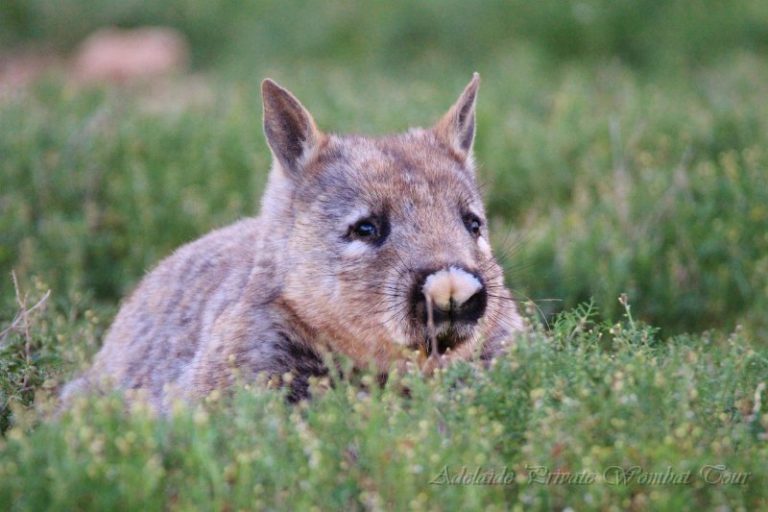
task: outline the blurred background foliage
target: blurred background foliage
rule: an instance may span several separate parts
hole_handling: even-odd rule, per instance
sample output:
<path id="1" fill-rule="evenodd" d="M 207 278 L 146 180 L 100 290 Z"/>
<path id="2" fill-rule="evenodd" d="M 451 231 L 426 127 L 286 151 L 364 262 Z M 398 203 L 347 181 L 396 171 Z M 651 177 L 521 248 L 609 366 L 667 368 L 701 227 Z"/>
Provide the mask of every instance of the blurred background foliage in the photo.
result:
<path id="1" fill-rule="evenodd" d="M 401 67 L 432 58 L 449 58 L 452 64 L 472 67 L 492 61 L 513 46 L 532 45 L 555 65 L 571 60 L 616 58 L 633 67 L 701 65 L 739 48 L 761 51 L 768 47 L 768 27 L 765 22 L 768 9 L 761 0 L 679 0 L 675 1 L 653 0 L 492 0 L 477 2 L 442 0 L 367 2 L 326 1 L 321 4 L 303 1 L 173 0 L 146 2 L 142 0 L 62 0 L 55 2 L 40 0 L 5 0 L 0 25 L 0 36 L 5 44 L 36 42 L 71 48 L 94 29 L 108 24 L 125 27 L 162 24 L 177 27 L 190 38 L 197 66 L 219 65 L 223 62 L 239 67 L 249 61 L 282 63 L 309 60 L 334 64 L 349 63 Z"/>
<path id="2" fill-rule="evenodd" d="M 768 3 L 758 0 L 432 1 L 347 2 L 167 0 L 159 3 L 133 0 L 4 0 L 0 6 L 0 56 L 33 51 L 66 58 L 89 33 L 102 26 L 174 26 L 189 39 L 192 63 L 191 73 L 166 82 L 135 87 L 77 87 L 53 70 L 22 94 L 0 99 L 0 260 L 2 296 L 12 312 L 14 297 L 8 274 L 14 268 L 23 280 L 40 276 L 63 305 L 84 294 L 95 305 L 114 306 L 148 268 L 178 245 L 244 215 L 255 214 L 270 158 L 261 135 L 259 81 L 272 75 L 300 96 L 324 129 L 382 133 L 431 122 L 448 106 L 475 69 L 483 75 L 476 149 L 498 254 L 519 297 L 534 299 L 545 316 L 593 297 L 605 318 L 619 317 L 618 294 L 628 292 L 636 315 L 670 333 L 743 325 L 748 331 L 765 336 L 768 283 L 768 186 L 766 175 L 768 128 Z"/>

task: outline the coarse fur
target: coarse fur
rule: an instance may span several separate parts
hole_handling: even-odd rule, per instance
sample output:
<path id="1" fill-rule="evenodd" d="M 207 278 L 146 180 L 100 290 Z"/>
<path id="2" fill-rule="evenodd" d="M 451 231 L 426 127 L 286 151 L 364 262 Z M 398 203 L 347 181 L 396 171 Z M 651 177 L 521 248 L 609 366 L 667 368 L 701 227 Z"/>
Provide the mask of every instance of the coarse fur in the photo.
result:
<path id="1" fill-rule="evenodd" d="M 159 410 L 167 410 L 173 398 L 196 399 L 232 384 L 235 373 L 244 379 L 290 374 L 290 399 L 307 397 L 309 377 L 325 375 L 324 353 L 342 354 L 363 368 L 373 363 L 383 374 L 415 350 L 429 351 L 439 365 L 456 358 L 490 357 L 525 327 L 490 249 L 484 210 L 476 182 L 472 148 L 479 77 L 476 73 L 458 100 L 432 129 L 412 129 L 403 134 L 380 137 L 326 134 L 318 130 L 310 114 L 295 97 L 270 80 L 263 81 L 264 128 L 274 159 L 260 214 L 215 231 L 178 249 L 148 274 L 121 307 L 90 370 L 63 389 L 64 401 L 79 393 L 109 385 L 125 390 L 142 390 Z M 427 323 L 423 293 L 448 293 L 437 301 L 446 308 L 457 307 L 482 286 L 482 294 L 469 322 L 446 320 L 435 326 L 430 308 Z M 461 295 L 450 287 L 472 286 Z"/>

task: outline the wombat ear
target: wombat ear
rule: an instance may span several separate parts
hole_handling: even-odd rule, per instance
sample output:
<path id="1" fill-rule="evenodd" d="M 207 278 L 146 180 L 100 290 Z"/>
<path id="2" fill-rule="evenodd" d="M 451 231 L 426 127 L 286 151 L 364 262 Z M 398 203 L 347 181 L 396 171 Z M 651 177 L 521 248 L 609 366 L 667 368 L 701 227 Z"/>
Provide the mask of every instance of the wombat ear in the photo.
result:
<path id="1" fill-rule="evenodd" d="M 455 103 L 433 128 L 436 134 L 464 159 L 468 158 L 471 154 L 475 131 L 475 105 L 480 79 L 479 74 L 475 72 L 471 80 Z"/>
<path id="2" fill-rule="evenodd" d="M 269 79 L 265 79 L 262 83 L 262 94 L 264 114 L 264 130 L 267 141 L 273 153 L 286 173 L 298 176 L 320 141 L 322 134 L 317 128 L 311 115 L 301 103 L 292 94 Z"/>

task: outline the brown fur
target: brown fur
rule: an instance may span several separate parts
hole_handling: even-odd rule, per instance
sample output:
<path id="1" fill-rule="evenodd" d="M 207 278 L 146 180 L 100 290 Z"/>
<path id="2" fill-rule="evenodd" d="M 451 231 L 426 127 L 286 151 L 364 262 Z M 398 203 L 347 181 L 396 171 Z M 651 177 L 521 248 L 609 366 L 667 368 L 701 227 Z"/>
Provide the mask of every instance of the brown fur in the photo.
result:
<path id="1" fill-rule="evenodd" d="M 326 374 L 322 353 L 341 353 L 362 366 L 373 363 L 384 373 L 407 352 L 424 346 L 427 335 L 424 324 L 413 317 L 409 304 L 415 274 L 422 269 L 439 269 L 454 265 L 467 269 L 485 284 L 489 295 L 484 313 L 475 326 L 456 328 L 460 342 L 440 360 L 492 354 L 524 325 L 503 282 L 502 272 L 490 253 L 485 222 L 477 238 L 470 233 L 461 217 L 465 210 L 484 220 L 483 204 L 476 185 L 472 148 L 478 79 L 476 74 L 457 102 L 432 129 L 413 129 L 403 134 L 377 138 L 323 134 L 297 99 L 268 79 L 263 84 L 265 133 L 275 158 L 259 218 L 248 218 L 180 248 L 148 274 L 120 310 L 90 371 L 64 389 L 64 398 L 107 382 L 121 389 L 144 389 L 158 408 L 166 409 L 174 396 L 193 399 L 231 384 L 235 367 L 244 378 L 293 373 L 291 398 L 305 397 L 309 376 Z M 379 245 L 350 238 L 350 227 L 359 218 L 375 214 L 387 219 L 388 237 Z"/>

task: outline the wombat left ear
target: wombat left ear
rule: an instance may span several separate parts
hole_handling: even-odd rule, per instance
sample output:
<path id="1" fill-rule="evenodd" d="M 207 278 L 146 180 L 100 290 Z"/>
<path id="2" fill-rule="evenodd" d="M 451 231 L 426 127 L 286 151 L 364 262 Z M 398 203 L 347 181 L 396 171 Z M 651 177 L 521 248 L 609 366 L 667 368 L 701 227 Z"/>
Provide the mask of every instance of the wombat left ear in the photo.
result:
<path id="1" fill-rule="evenodd" d="M 265 79 L 262 83 L 262 93 L 264 113 L 264 130 L 268 144 L 284 170 L 289 175 L 298 176 L 319 143 L 322 136 L 309 112 L 292 94 L 269 79 Z"/>
<path id="2" fill-rule="evenodd" d="M 454 150 L 463 159 L 468 158 L 471 154 L 475 131 L 475 106 L 480 80 L 479 74 L 475 72 L 471 80 L 455 103 L 433 128 L 436 134 Z"/>

